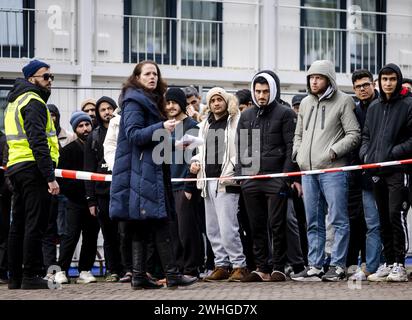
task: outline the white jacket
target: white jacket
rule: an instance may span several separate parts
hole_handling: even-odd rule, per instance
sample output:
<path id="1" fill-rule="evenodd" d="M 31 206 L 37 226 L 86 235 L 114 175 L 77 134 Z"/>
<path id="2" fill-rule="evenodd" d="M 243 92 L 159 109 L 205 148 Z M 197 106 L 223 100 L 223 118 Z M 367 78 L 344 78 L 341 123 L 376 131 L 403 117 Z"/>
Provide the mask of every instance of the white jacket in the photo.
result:
<path id="1" fill-rule="evenodd" d="M 237 126 L 240 116 L 240 111 L 235 98 L 231 98 L 228 107 L 229 115 L 225 132 L 225 142 L 224 140 L 225 150 L 223 158 L 221 177 L 234 176 L 235 172 L 236 156 L 236 145 L 235 143 Z M 198 147 L 198 153 L 192 158 L 192 162 L 196 161 L 200 163 L 200 169 L 197 175 L 197 178 L 206 178 L 205 166 L 206 154 L 205 145 L 208 132 L 209 126 L 208 117 L 199 124 L 199 132 L 198 136 L 204 140 L 204 144 Z M 218 192 L 225 192 L 225 185 L 235 185 L 234 180 L 221 180 L 218 185 Z M 207 195 L 206 188 L 206 181 L 202 180 L 197 180 L 197 188 L 202 190 L 201 194 L 204 199 Z"/>
<path id="2" fill-rule="evenodd" d="M 103 145 L 104 155 L 104 159 L 107 165 L 109 170 L 112 171 L 113 169 L 117 144 L 117 140 L 119 131 L 120 121 L 121 117 L 119 113 L 121 108 L 116 108 L 113 114 L 115 116 L 110 120 L 109 125 Z"/>

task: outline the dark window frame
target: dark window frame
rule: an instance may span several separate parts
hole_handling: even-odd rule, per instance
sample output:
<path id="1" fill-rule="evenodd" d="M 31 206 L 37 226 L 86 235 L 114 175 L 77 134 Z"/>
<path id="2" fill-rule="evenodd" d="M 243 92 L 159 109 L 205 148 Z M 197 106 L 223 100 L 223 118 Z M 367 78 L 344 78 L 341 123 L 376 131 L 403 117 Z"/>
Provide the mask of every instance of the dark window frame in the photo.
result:
<path id="1" fill-rule="evenodd" d="M 129 24 L 129 18 L 124 17 L 124 26 L 123 41 L 124 45 L 123 50 L 123 61 L 127 63 L 137 63 L 140 61 L 147 59 L 155 61 L 157 63 L 169 64 L 176 65 L 177 50 L 182 50 L 176 47 L 177 26 L 176 21 L 172 21 L 171 25 L 172 31 L 169 30 L 169 23 L 167 26 L 167 35 L 171 34 L 172 38 L 167 40 L 167 54 L 165 54 L 157 53 L 154 55 L 151 53 L 139 53 L 131 51 L 129 35 L 130 31 Z M 213 59 L 211 65 L 208 59 L 204 59 L 204 66 L 220 67 L 222 66 L 223 40 L 223 28 L 220 26 L 218 36 L 220 40 L 219 50 L 217 53 L 219 59 Z M 176 18 L 177 11 L 176 0 L 166 0 L 166 17 Z M 197 66 L 201 65 L 203 61 L 196 59 L 190 59 L 186 60 L 182 55 L 180 65 Z M 132 0 L 124 0 L 124 15 L 131 15 Z M 223 22 L 223 7 L 222 3 L 217 3 L 217 22 Z"/>
<path id="2" fill-rule="evenodd" d="M 23 10 L 23 46 L 19 46 L 15 45 L 12 46 L 8 45 L 3 45 L 2 50 L 2 58 L 16 58 L 27 57 L 31 58 L 34 57 L 35 30 L 35 14 L 33 10 Z M 35 9 L 35 0 L 23 0 L 23 9 Z M 25 31 L 30 29 L 30 31 L 28 32 Z M 28 27 L 30 23 L 30 28 Z M 29 43 L 29 39 L 31 40 Z"/>
<path id="3" fill-rule="evenodd" d="M 218 2 L 217 4 L 216 2 L 217 8 L 217 14 L 216 25 L 220 25 L 219 32 L 217 35 L 220 40 L 219 51 L 217 52 L 218 56 L 218 59 L 213 59 L 210 65 L 210 60 L 208 59 L 204 59 L 203 64 L 204 67 L 220 67 L 222 66 L 222 62 L 223 44 L 222 46 L 223 40 L 223 7 L 222 3 Z M 194 66 L 202 66 L 202 60 L 194 59 L 186 59 L 186 58 L 182 56 L 181 59 L 181 65 Z"/>
<path id="4" fill-rule="evenodd" d="M 386 34 L 377 34 L 377 52 L 379 53 L 376 59 L 376 69 L 378 70 L 384 65 L 384 61 L 386 61 Z M 342 66 L 335 66 L 335 72 L 346 73 L 346 63 L 347 51 L 346 44 L 347 40 L 346 33 L 345 31 L 342 36 L 342 44 L 341 42 L 342 49 Z M 304 30 L 302 28 L 300 31 L 300 70 L 303 71 L 307 70 L 305 64 L 304 50 L 305 44 Z M 386 16 L 382 15 L 377 15 L 377 31 L 382 32 L 386 32 Z M 386 12 L 386 0 L 376 0 L 376 12 Z M 339 28 L 346 29 L 347 16 L 346 12 L 340 12 L 340 21 Z M 300 21 L 300 26 L 305 26 L 303 25 L 305 18 L 305 10 L 301 8 Z M 346 0 L 339 0 L 339 9 L 343 9 L 346 10 L 347 6 Z M 305 0 L 301 0 L 299 5 L 304 6 L 306 1 Z M 351 63 L 351 73 L 353 68 Z M 310 65 L 307 66 L 309 69 Z"/>
<path id="5" fill-rule="evenodd" d="M 168 40 L 166 45 L 167 47 L 167 53 L 163 54 L 163 58 L 161 53 L 144 53 L 131 51 L 129 35 L 130 31 L 129 24 L 128 22 L 130 18 L 124 17 L 124 36 L 123 34 L 124 42 L 124 50 L 123 61 L 130 63 L 137 63 L 146 59 L 155 61 L 155 62 L 160 64 L 163 61 L 164 64 L 176 64 L 176 21 L 171 22 L 171 27 L 172 29 L 170 33 L 170 25 L 167 23 L 167 33 L 172 35 L 171 41 Z M 176 16 L 176 0 L 167 0 L 166 3 L 166 17 L 175 18 Z M 132 3 L 133 0 L 124 0 L 124 15 L 131 15 Z"/>

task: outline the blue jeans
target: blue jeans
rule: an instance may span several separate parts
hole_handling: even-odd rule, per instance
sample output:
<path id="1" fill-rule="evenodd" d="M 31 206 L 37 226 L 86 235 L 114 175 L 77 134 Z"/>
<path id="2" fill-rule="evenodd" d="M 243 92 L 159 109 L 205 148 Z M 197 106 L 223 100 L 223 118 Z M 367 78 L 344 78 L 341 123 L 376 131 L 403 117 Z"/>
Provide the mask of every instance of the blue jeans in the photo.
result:
<path id="1" fill-rule="evenodd" d="M 335 173 L 329 173 L 303 176 L 302 179 L 303 192 L 307 223 L 307 230 L 309 246 L 308 261 L 309 265 L 320 269 L 323 265 L 325 254 L 325 246 L 326 236 L 325 219 L 328 212 L 329 216 L 329 220 L 334 229 L 334 241 L 331 253 L 331 260 L 330 265 L 346 268 L 346 258 L 349 241 L 349 220 L 347 208 L 348 180 L 348 176 L 347 172 L 337 172 Z"/>
<path id="2" fill-rule="evenodd" d="M 380 228 L 379 213 L 375 201 L 374 195 L 372 190 L 362 190 L 363 201 L 364 213 L 367 229 L 366 238 L 366 271 L 372 273 L 376 272 L 379 266 L 382 247 L 380 235 Z"/>

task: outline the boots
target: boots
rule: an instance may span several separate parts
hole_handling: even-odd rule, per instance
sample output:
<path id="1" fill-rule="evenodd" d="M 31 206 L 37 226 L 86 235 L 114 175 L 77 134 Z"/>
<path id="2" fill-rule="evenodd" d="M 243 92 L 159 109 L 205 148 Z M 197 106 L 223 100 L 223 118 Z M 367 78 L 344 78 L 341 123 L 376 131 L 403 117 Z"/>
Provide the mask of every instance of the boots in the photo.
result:
<path id="1" fill-rule="evenodd" d="M 199 279 L 196 277 L 194 277 L 186 275 L 179 274 L 177 275 L 167 275 L 166 279 L 167 283 L 167 288 L 170 289 L 175 289 L 179 286 L 188 286 L 194 284 Z"/>
<path id="2" fill-rule="evenodd" d="M 148 278 L 146 274 L 146 249 L 145 245 L 146 245 L 144 241 L 133 241 L 132 246 L 133 270 L 131 285 L 132 289 L 136 290 L 145 289 L 158 289 L 163 287 L 163 285 L 159 285 L 153 280 Z"/>
<path id="3" fill-rule="evenodd" d="M 132 276 L 131 286 L 133 290 L 150 289 L 158 289 L 163 288 L 163 284 L 157 284 L 157 282 L 151 279 L 146 275 L 137 274 L 133 272 L 133 278 Z"/>
<path id="4" fill-rule="evenodd" d="M 170 230 L 165 230 L 167 231 L 163 239 L 158 242 L 157 245 L 158 252 L 164 269 L 166 274 L 166 280 L 167 288 L 171 289 L 175 289 L 179 286 L 188 286 L 196 282 L 199 278 L 183 275 L 180 273 L 176 262 L 176 258 L 174 254 L 173 247 L 170 236 L 168 232 Z"/>

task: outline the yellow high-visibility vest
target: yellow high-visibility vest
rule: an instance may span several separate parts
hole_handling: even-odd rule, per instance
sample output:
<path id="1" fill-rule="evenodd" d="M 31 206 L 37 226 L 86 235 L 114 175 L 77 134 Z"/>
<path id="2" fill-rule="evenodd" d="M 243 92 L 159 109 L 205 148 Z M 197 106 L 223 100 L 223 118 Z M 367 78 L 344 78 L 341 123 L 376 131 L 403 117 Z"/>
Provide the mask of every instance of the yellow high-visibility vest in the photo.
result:
<path id="1" fill-rule="evenodd" d="M 53 162 L 58 163 L 59 153 L 58 139 L 56 133 L 55 127 L 46 104 L 40 96 L 33 92 L 26 92 L 21 95 L 11 103 L 9 103 L 5 112 L 4 120 L 5 132 L 7 139 L 7 143 L 9 147 L 9 156 L 7 166 L 9 167 L 20 162 L 35 161 L 32 150 L 30 148 L 27 138 L 26 132 L 24 128 L 24 121 L 21 114 L 21 109 L 27 105 L 32 99 L 38 100 L 46 110 L 47 114 L 46 133 L 51 157 Z"/>

